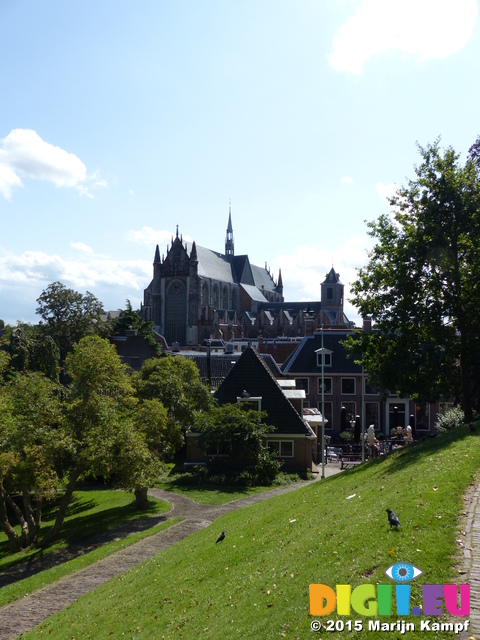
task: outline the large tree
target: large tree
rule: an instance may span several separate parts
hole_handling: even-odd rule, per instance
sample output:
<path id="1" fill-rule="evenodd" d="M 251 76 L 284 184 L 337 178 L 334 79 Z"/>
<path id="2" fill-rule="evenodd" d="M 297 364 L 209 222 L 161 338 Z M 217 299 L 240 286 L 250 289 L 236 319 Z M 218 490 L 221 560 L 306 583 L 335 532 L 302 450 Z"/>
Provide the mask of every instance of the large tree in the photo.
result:
<path id="1" fill-rule="evenodd" d="M 41 325 L 43 333 L 52 337 L 57 344 L 60 352 L 60 361 L 64 362 L 68 352 L 72 349 L 73 345 L 83 337 L 101 332 L 102 324 L 101 316 L 102 312 L 102 304 L 94 295 L 88 292 L 84 295 L 66 287 L 60 282 L 54 282 L 45 289 L 37 300 L 38 305 L 36 313 L 42 317 Z"/>
<path id="2" fill-rule="evenodd" d="M 134 374 L 134 381 L 139 397 L 143 399 L 159 399 L 167 410 L 170 419 L 185 430 L 194 424 L 197 411 L 207 410 L 213 405 L 209 390 L 201 381 L 198 369 L 193 361 L 179 356 L 163 356 L 159 358 L 153 358 L 146 361 L 139 372 Z"/>
<path id="3" fill-rule="evenodd" d="M 376 244 L 369 254 L 369 263 L 358 271 L 358 278 L 353 284 L 353 304 L 359 308 L 362 316 L 373 318 L 375 331 L 361 332 L 350 343 L 351 350 L 360 358 L 373 382 L 400 395 L 431 401 L 457 390 L 467 419 L 471 420 L 473 407 L 479 398 L 480 379 L 477 372 L 480 361 L 480 206 L 480 166 L 471 154 L 464 165 L 451 147 L 441 151 L 438 140 L 425 147 L 418 146 L 422 162 L 415 168 L 416 177 L 398 190 L 390 200 L 391 212 L 368 224 Z"/>
<path id="4" fill-rule="evenodd" d="M 85 474 L 115 479 L 118 485 L 135 492 L 136 503 L 139 508 L 146 507 L 147 491 L 157 477 L 163 460 L 172 455 L 182 442 L 181 428 L 158 398 L 138 398 L 126 366 L 122 364 L 112 344 L 96 335 L 83 337 L 66 357 L 66 367 L 69 378 L 69 387 L 62 387 L 39 372 L 14 373 L 5 384 L 0 379 L 0 527 L 8 538 L 13 551 L 35 543 L 42 548 L 47 546 L 59 535 L 78 479 Z M 43 503 L 53 497 L 60 497 L 54 524 L 43 537 L 39 536 Z M 19 534 L 11 521 L 12 513 L 20 527 Z M 64 490 L 56 496 L 60 486 Z"/>
<path id="5" fill-rule="evenodd" d="M 60 404 L 59 386 L 40 373 L 17 374 L 5 385 L 0 388 L 0 528 L 6 534 L 13 552 L 36 542 L 42 520 L 42 508 L 45 501 L 53 498 L 58 485 L 57 464 L 69 443 L 65 442 L 64 422 Z M 20 527 L 19 532 L 15 529 L 11 521 L 12 515 Z"/>
<path id="6" fill-rule="evenodd" d="M 67 371 L 71 379 L 66 404 L 66 431 L 71 444 L 68 453 L 63 462 L 65 489 L 59 507 L 54 525 L 41 541 L 41 546 L 47 546 L 59 534 L 74 490 L 78 480 L 82 474 L 87 473 L 108 478 L 116 469 L 117 462 L 116 453 L 121 445 L 121 441 L 125 436 L 125 419 L 137 402 L 125 365 L 121 363 L 113 345 L 98 336 L 87 336 L 74 345 L 73 349 L 67 356 L 66 363 Z"/>

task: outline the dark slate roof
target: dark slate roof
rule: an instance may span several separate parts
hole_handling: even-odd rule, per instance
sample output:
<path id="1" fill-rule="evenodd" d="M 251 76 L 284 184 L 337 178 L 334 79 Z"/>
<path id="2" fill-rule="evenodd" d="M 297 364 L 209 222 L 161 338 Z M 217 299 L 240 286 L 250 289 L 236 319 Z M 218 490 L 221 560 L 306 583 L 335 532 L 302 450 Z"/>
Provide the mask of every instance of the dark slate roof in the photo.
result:
<path id="1" fill-rule="evenodd" d="M 242 355 L 238 353 L 222 354 L 211 354 L 211 375 L 212 379 L 216 379 L 225 378 Z M 202 352 L 196 353 L 180 353 L 179 355 L 189 358 L 196 364 L 202 379 L 207 379 L 207 354 Z M 271 372 L 274 377 L 278 377 L 282 376 L 282 372 L 273 357 L 269 354 L 259 354 L 266 366 Z"/>
<path id="2" fill-rule="evenodd" d="M 261 409 L 267 413 L 266 423 L 274 425 L 278 434 L 292 434 L 311 435 L 310 430 L 286 397 L 268 367 L 254 348 L 249 346 L 243 353 L 237 363 L 231 370 L 215 394 L 220 404 L 235 403 L 245 390 L 252 397 L 262 397 Z"/>
<path id="3" fill-rule="evenodd" d="M 246 285 L 242 283 L 240 286 L 245 290 L 248 295 L 252 300 L 260 303 L 261 304 L 268 302 L 263 294 L 259 289 L 252 285 Z"/>
<path id="4" fill-rule="evenodd" d="M 265 302 L 260 306 L 259 310 L 271 310 L 276 316 L 281 310 L 288 311 L 294 317 L 296 317 L 300 311 L 305 311 L 308 309 L 316 316 L 321 310 L 321 301 L 305 301 L 303 302 Z"/>
<path id="5" fill-rule="evenodd" d="M 241 255 L 239 256 L 232 256 L 232 267 L 236 275 L 237 281 L 249 285 L 255 285 L 254 281 L 250 263 L 247 255 Z"/>
<path id="6" fill-rule="evenodd" d="M 212 379 L 222 379 L 226 377 L 239 357 L 238 354 L 211 354 L 211 375 Z M 197 354 L 191 354 L 183 356 L 192 360 L 198 366 L 200 377 L 205 380 L 208 376 L 207 371 L 207 353 L 199 353 Z"/>
<path id="7" fill-rule="evenodd" d="M 239 283 L 256 287 L 260 290 L 271 291 L 275 291 L 275 284 L 266 269 L 250 264 L 248 256 L 227 256 L 198 245 L 196 245 L 196 258 L 198 262 L 198 275 L 202 278 L 209 278 L 227 283 Z M 190 253 L 192 249 L 192 245 L 189 241 L 185 243 L 187 252 Z"/>
<path id="8" fill-rule="evenodd" d="M 235 279 L 229 259 L 223 255 L 206 248 L 196 245 L 198 265 L 198 276 L 205 278 L 210 278 L 228 283 L 234 283 Z M 191 251 L 191 244 L 187 242 L 187 251 Z"/>
<path id="9" fill-rule="evenodd" d="M 333 266 L 328 274 L 326 274 L 326 278 L 322 284 L 342 284 L 340 280 L 340 275 L 339 273 L 338 275 Z"/>
<path id="10" fill-rule="evenodd" d="M 115 346 L 118 354 L 122 361 L 135 369 L 139 369 L 145 360 L 152 358 L 158 357 L 155 348 L 147 342 L 144 336 L 138 335 L 130 335 L 128 336 L 112 336 L 111 341 Z"/>
<path id="11" fill-rule="evenodd" d="M 321 348 L 322 344 L 321 332 L 317 332 L 312 336 L 305 337 L 294 352 L 283 365 L 282 369 L 284 374 L 310 374 L 321 373 L 321 366 L 317 366 L 317 355 L 315 351 Z M 352 334 L 352 332 L 346 332 L 331 331 L 325 330 L 324 335 L 323 347 L 332 352 L 332 366 L 325 367 L 325 373 L 357 374 L 361 373 L 361 366 L 355 364 L 354 360 L 348 357 L 345 347 L 340 343 L 345 340 L 347 336 Z"/>

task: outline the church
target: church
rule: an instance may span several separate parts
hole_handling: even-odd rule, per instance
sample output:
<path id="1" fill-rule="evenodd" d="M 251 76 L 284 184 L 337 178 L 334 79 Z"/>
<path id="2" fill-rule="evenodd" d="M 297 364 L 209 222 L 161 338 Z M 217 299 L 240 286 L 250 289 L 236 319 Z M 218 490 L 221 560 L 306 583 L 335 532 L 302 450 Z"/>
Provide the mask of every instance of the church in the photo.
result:
<path id="1" fill-rule="evenodd" d="M 323 325 L 338 328 L 351 326 L 343 311 L 343 285 L 333 266 L 321 288 L 321 301 L 309 302 L 284 302 L 281 270 L 276 280 L 267 266 L 261 267 L 251 264 L 248 255 L 235 255 L 232 220 L 230 208 L 226 232 L 225 253 L 221 253 L 184 241 L 178 233 L 178 228 L 166 255 L 161 258 L 158 244 L 155 251 L 152 281 L 144 291 L 144 300 L 141 310 L 143 319 L 152 322 L 156 331 L 164 337 L 169 345 L 192 346 L 201 344 L 208 339 L 236 340 L 241 339 L 292 337 L 303 337 Z"/>

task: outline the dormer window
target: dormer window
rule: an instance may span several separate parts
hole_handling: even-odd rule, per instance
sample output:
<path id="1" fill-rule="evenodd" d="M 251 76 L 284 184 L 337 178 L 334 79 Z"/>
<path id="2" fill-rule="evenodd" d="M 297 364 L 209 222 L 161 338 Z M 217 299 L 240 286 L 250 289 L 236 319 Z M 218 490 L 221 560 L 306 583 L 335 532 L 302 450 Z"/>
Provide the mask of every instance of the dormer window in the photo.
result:
<path id="1" fill-rule="evenodd" d="M 241 403 L 244 408 L 261 412 L 262 397 L 252 397 L 244 390 L 241 395 L 241 396 L 237 397 L 237 403 Z"/>
<path id="2" fill-rule="evenodd" d="M 332 356 L 333 352 L 329 350 L 325 349 L 319 349 L 315 351 L 317 358 L 317 367 L 322 367 L 322 352 L 323 354 L 323 366 L 326 367 L 331 367 L 332 365 Z"/>

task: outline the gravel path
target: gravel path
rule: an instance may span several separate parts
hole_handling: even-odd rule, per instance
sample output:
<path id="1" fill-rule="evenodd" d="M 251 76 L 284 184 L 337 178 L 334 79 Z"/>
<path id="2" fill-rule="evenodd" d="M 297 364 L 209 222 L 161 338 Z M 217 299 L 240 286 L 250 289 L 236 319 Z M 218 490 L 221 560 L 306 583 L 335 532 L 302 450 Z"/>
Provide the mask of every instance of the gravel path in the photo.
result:
<path id="1" fill-rule="evenodd" d="M 245 498 L 232 501 L 223 505 L 201 505 L 184 496 L 158 489 L 151 489 L 148 494 L 172 504 L 172 508 L 168 513 L 139 520 L 92 539 L 88 543 L 76 545 L 57 553 L 48 554 L 44 557 L 3 572 L 0 576 L 0 587 L 39 572 L 87 552 L 112 540 L 149 527 L 172 518 L 183 517 L 183 521 L 114 553 L 107 557 L 73 574 L 64 577 L 20 599 L 0 608 L 0 640 L 12 640 L 36 626 L 53 614 L 67 607 L 80 597 L 113 578 L 125 572 L 193 533 L 207 526 L 220 516 L 248 505 L 296 490 L 307 483 L 297 483 Z M 325 476 L 338 472 L 339 468 L 333 465 L 326 465 Z"/>

